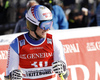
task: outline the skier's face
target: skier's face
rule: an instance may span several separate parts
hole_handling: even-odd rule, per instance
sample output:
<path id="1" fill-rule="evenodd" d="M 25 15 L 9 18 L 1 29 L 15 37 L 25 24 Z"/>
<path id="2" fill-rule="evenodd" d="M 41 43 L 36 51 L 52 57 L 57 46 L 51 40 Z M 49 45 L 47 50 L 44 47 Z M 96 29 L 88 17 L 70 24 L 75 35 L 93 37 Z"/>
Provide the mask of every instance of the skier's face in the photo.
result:
<path id="1" fill-rule="evenodd" d="M 46 37 L 46 33 L 50 30 L 49 29 L 45 30 L 42 29 L 38 26 L 36 30 L 37 35 L 42 38 L 45 38 Z"/>

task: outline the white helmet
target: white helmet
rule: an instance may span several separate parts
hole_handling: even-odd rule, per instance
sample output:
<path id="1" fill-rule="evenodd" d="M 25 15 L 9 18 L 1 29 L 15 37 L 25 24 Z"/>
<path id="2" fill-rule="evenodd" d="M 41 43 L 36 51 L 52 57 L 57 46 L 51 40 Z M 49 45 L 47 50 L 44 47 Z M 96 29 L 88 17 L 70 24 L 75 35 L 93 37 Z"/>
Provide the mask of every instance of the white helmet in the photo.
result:
<path id="1" fill-rule="evenodd" d="M 40 21 L 52 20 L 52 14 L 50 10 L 46 7 L 42 5 L 34 5 L 36 6 L 32 6 L 28 11 L 25 16 L 28 21 L 35 25 L 39 26 Z"/>

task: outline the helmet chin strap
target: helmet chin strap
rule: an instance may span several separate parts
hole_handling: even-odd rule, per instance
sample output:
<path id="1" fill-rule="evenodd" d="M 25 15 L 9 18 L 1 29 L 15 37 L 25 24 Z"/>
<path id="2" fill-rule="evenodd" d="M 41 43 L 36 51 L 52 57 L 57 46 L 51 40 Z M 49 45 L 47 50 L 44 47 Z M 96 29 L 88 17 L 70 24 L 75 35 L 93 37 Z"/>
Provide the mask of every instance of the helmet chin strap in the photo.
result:
<path id="1" fill-rule="evenodd" d="M 36 33 L 37 27 L 36 25 L 34 29 L 31 29 L 32 32 L 33 30 L 36 36 L 36 38 L 34 37 L 29 33 L 29 36 L 34 40 L 38 40 L 42 38 Z"/>
<path id="2" fill-rule="evenodd" d="M 34 40 L 38 40 L 42 38 L 38 36 L 36 32 L 34 32 L 37 38 L 34 37 L 28 32 L 29 37 Z"/>
<path id="3" fill-rule="evenodd" d="M 36 32 L 38 26 L 37 26 L 34 31 L 35 34 L 38 39 L 37 40 L 41 39 L 41 38 Z"/>
<path id="4" fill-rule="evenodd" d="M 34 40 L 38 40 L 39 39 L 35 38 L 28 32 L 29 37 Z"/>
<path id="5" fill-rule="evenodd" d="M 36 36 L 38 39 L 37 40 L 41 39 L 41 37 L 36 33 L 36 29 L 34 32 Z"/>

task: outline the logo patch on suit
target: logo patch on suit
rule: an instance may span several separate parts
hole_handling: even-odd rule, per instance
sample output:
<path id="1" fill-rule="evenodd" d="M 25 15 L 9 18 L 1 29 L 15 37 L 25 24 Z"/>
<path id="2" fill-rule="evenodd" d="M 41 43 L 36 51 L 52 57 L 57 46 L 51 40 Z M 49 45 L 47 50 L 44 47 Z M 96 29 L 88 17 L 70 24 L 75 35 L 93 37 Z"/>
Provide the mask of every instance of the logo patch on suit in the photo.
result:
<path id="1" fill-rule="evenodd" d="M 47 42 L 48 44 L 52 44 L 52 40 L 48 38 L 47 37 Z"/>
<path id="2" fill-rule="evenodd" d="M 20 40 L 20 46 L 26 45 L 25 44 L 25 40 L 23 39 L 24 40 Z"/>

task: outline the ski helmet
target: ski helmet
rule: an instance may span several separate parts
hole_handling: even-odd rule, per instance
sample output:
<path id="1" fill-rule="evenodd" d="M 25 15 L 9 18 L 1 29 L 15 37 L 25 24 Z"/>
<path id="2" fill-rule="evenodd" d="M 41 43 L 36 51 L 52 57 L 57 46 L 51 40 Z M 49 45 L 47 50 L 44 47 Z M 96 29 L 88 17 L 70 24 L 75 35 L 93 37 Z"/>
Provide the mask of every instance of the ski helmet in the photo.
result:
<path id="1" fill-rule="evenodd" d="M 26 21 L 27 27 L 29 30 L 35 31 L 37 28 L 38 25 L 41 29 L 45 29 L 45 30 L 49 28 L 52 24 L 52 14 L 50 10 L 46 7 L 42 5 L 34 5 L 36 6 L 32 6 L 28 11 L 25 16 L 26 17 Z"/>

